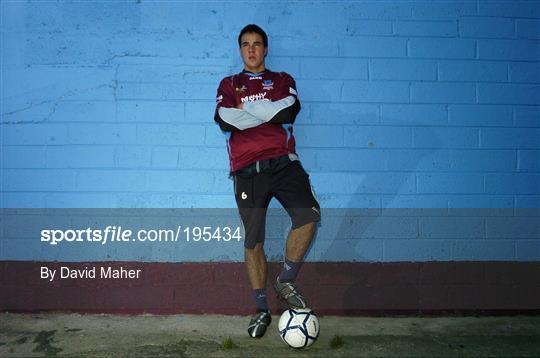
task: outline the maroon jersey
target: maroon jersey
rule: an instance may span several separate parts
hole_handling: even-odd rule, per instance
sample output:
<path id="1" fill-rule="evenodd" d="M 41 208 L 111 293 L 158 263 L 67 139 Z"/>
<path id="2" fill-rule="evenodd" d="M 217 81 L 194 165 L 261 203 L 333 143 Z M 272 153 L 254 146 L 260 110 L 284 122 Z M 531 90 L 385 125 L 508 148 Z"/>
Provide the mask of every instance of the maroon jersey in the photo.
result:
<path id="1" fill-rule="evenodd" d="M 231 173 L 257 161 L 277 157 L 291 153 L 295 153 L 295 143 L 292 125 L 300 108 L 294 79 L 288 73 L 265 70 L 259 73 L 244 71 L 238 74 L 224 78 L 218 87 L 216 102 L 215 121 L 226 134 Z M 243 109 L 235 108 L 243 102 Z"/>

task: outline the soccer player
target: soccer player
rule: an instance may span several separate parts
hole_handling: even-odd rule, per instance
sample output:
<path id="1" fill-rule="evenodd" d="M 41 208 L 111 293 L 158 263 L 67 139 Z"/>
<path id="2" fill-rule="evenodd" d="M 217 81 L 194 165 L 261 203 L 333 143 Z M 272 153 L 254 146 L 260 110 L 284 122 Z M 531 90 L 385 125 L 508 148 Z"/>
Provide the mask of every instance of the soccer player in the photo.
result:
<path id="1" fill-rule="evenodd" d="M 304 170 L 296 153 L 292 126 L 300 109 L 300 105 L 294 80 L 288 73 L 271 71 L 265 67 L 265 58 L 268 52 L 268 39 L 266 34 L 259 26 L 251 24 L 244 27 L 237 38 L 244 67 L 243 72 L 222 79 L 217 91 L 215 121 L 226 135 L 230 166 L 230 173 L 234 182 L 234 192 L 241 219 L 245 229 L 245 265 L 252 288 L 257 314 L 249 321 L 248 332 L 251 337 L 262 337 L 271 321 L 266 295 L 267 264 L 264 249 L 266 212 L 271 198 L 275 197 L 291 216 L 292 226 L 287 238 L 283 268 L 273 286 L 281 300 L 285 300 L 289 307 L 307 308 L 307 302 L 294 283 L 306 252 L 315 234 L 316 222 L 320 220 L 320 207 L 313 193 L 308 174 Z"/>

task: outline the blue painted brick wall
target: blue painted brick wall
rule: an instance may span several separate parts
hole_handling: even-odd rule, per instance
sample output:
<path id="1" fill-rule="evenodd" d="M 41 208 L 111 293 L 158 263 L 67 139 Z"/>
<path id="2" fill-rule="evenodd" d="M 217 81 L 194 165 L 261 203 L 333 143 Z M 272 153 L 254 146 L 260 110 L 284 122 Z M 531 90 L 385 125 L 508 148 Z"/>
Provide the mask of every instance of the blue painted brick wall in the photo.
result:
<path id="1" fill-rule="evenodd" d="M 298 149 L 323 207 L 414 208 L 540 208 L 540 3 L 536 1 L 452 1 L 258 2 L 249 6 L 236 2 L 159 2 L 128 0 L 102 3 L 19 1 L 1 1 L 1 104 L 0 207 L 234 207 L 224 137 L 213 122 L 215 92 L 219 79 L 242 69 L 235 37 L 246 23 L 259 23 L 271 37 L 267 67 L 294 75 L 303 107 L 295 127 Z M 489 245 L 506 250 L 497 240 L 470 246 L 441 239 L 441 246 L 425 247 L 435 258 L 471 259 Z M 415 246 L 403 251 L 399 240 L 388 243 L 382 241 L 365 248 L 378 258 L 427 257 L 431 254 L 415 254 Z M 513 246 L 513 253 L 493 254 L 496 258 L 516 257 L 532 244 L 538 253 L 538 244 L 529 242 Z"/>

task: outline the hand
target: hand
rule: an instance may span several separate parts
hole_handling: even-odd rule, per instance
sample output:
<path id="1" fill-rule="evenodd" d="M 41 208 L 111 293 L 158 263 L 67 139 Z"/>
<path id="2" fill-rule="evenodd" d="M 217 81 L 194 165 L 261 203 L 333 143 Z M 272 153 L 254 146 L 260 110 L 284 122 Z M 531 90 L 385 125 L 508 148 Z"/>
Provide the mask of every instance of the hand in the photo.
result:
<path id="1" fill-rule="evenodd" d="M 239 103 L 236 108 L 242 110 L 243 110 L 243 103 Z"/>

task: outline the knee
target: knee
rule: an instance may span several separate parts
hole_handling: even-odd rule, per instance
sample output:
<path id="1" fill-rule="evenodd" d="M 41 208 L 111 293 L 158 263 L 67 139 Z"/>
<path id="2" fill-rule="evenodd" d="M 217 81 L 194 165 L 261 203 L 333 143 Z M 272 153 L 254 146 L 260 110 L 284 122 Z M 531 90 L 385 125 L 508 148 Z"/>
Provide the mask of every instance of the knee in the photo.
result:
<path id="1" fill-rule="evenodd" d="M 299 229 L 305 232 L 310 233 L 314 233 L 316 229 L 317 225 L 317 223 L 312 221 L 300 227 Z"/>
<path id="2" fill-rule="evenodd" d="M 262 243 L 258 243 L 252 248 L 244 247 L 245 253 L 247 255 L 258 255 L 262 253 L 264 253 L 263 245 Z"/>

